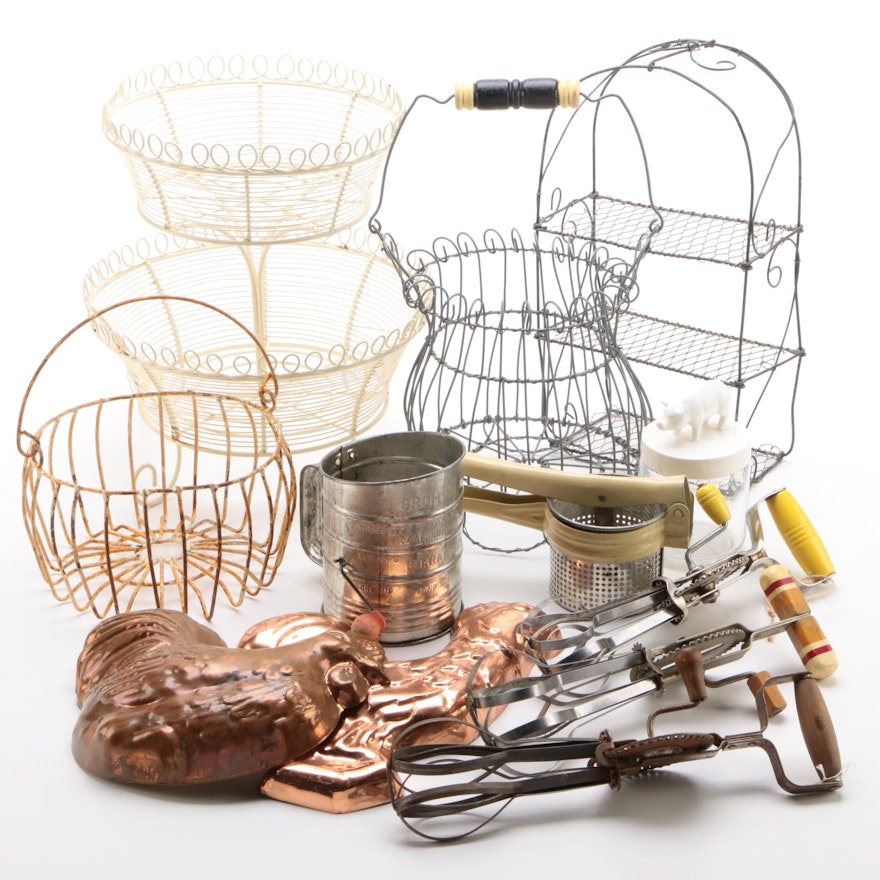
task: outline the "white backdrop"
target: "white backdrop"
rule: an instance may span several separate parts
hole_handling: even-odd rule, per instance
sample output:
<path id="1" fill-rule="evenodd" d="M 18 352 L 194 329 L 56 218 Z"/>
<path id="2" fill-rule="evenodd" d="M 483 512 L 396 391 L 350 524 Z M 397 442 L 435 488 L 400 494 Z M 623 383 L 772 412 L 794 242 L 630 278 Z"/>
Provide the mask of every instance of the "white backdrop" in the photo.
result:
<path id="1" fill-rule="evenodd" d="M 3 736 L 1 838 L 5 877 L 140 877 L 314 872 L 372 877 L 600 873 L 619 878 L 705 875 L 723 879 L 788 872 L 801 877 L 875 878 L 880 867 L 873 838 L 878 763 L 871 750 L 877 717 L 874 614 L 879 612 L 870 535 L 879 522 L 863 469 L 873 458 L 874 389 L 870 386 L 877 313 L 870 209 L 877 197 L 872 115 L 876 70 L 865 5 L 843 0 L 819 15 L 794 2 L 588 4 L 412 3 L 189 2 L 17 4 L 5 13 L 3 44 L 2 206 L 6 312 L 1 328 L 6 379 L 2 384 L 5 576 L 2 651 Z M 840 656 L 840 671 L 822 687 L 835 723 L 845 766 L 844 788 L 836 794 L 795 799 L 780 792 L 761 753 L 732 753 L 665 773 L 646 784 L 571 792 L 516 802 L 484 837 L 448 848 L 422 844 L 403 827 L 388 806 L 349 815 L 327 815 L 265 799 L 243 784 L 182 791 L 131 789 L 90 778 L 75 765 L 68 745 L 77 713 L 72 690 L 76 656 L 95 620 L 54 602 L 41 579 L 22 526 L 15 426 L 26 382 L 52 344 L 84 315 L 79 283 L 86 268 L 110 250 L 153 233 L 137 215 L 131 182 L 101 131 L 101 106 L 120 80 L 142 69 L 196 55 L 293 55 L 337 61 L 384 77 L 409 100 L 417 94 L 448 95 L 456 81 L 483 77 L 580 76 L 660 41 L 684 37 L 714 40 L 741 48 L 767 65 L 786 86 L 798 114 L 804 155 L 802 306 L 806 347 L 794 453 L 760 491 L 787 485 L 810 513 L 838 567 L 837 588 L 813 607 Z M 320 572 L 305 559 L 294 534 L 278 581 L 260 597 L 214 618 L 217 630 L 231 644 L 250 626 L 275 614 L 319 608 Z M 548 568 L 545 554 L 497 557 L 469 546 L 463 563 L 465 601 L 542 599 Z M 765 621 L 755 585 L 743 583 L 700 619 L 700 627 L 734 619 L 754 627 Z M 59 409 L 106 394 L 83 368 L 50 389 Z M 403 363 L 387 416 L 374 432 L 399 429 Z M 771 552 L 788 562 L 781 539 L 768 529 Z M 721 733 L 744 719 L 716 717 Z M 440 145 L 424 166 L 445 160 Z M 319 456 L 297 459 L 297 469 Z"/>

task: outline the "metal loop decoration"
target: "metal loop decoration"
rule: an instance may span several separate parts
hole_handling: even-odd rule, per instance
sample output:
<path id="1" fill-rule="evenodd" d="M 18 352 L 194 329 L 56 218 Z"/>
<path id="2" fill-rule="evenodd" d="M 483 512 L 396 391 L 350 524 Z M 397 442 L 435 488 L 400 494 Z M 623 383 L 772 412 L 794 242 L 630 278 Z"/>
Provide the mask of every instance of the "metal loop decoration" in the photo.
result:
<path id="1" fill-rule="evenodd" d="M 123 81 L 104 106 L 103 122 L 106 138 L 120 153 L 137 188 L 139 212 L 153 225 L 204 242 L 259 244 L 312 240 L 356 225 L 367 213 L 372 185 L 404 112 L 400 97 L 387 83 L 346 67 L 285 56 L 272 63 L 260 56 L 249 61 L 239 56 L 227 59 L 214 56 L 206 62 L 200 59 L 158 67 Z"/>
<path id="2" fill-rule="evenodd" d="M 121 148 L 148 158 L 231 172 L 244 170 L 283 173 L 298 172 L 366 154 L 367 150 L 382 151 L 389 143 L 394 131 L 393 117 L 402 111 L 401 99 L 389 84 L 358 70 L 349 70 L 344 66 L 286 56 L 271 62 L 261 55 L 249 60 L 237 55 L 227 59 L 216 56 L 206 62 L 195 57 L 185 65 L 175 63 L 139 73 L 121 82 L 104 107 L 104 129 L 109 140 Z M 272 96 L 283 102 L 296 86 L 324 88 L 344 95 L 349 92 L 364 118 L 341 144 L 320 142 L 305 150 L 291 149 L 290 133 L 282 119 L 263 119 L 274 128 L 275 142 L 267 132 L 262 141 L 240 143 L 234 147 L 220 141 L 201 140 L 187 143 L 184 127 L 189 121 L 181 115 L 176 124 L 171 108 L 178 104 L 182 115 L 186 92 L 194 87 L 213 88 L 217 99 L 263 93 L 265 101 Z M 138 116 L 132 106 L 150 100 L 168 116 L 167 129 L 162 136 L 146 126 L 157 121 L 146 114 Z M 227 132 L 217 129 L 214 134 L 230 136 L 232 128 Z"/>
<path id="3" fill-rule="evenodd" d="M 426 313 L 428 333 L 407 383 L 404 408 L 412 430 L 442 430 L 461 437 L 473 451 L 489 451 L 504 459 L 558 466 L 577 465 L 591 469 L 632 469 L 637 442 L 632 429 L 646 417 L 647 403 L 612 339 L 611 316 L 632 299 L 632 290 L 614 267 L 595 263 L 595 252 L 555 237 L 543 248 L 528 246 L 516 235 L 507 240 L 491 229 L 484 234 L 481 246 L 468 236 L 436 241 L 431 251 L 410 253 L 407 263 L 418 271 L 407 279 L 408 300 Z M 618 390 L 604 413 L 591 401 L 601 387 Z M 529 280 L 536 271 L 540 281 L 533 290 Z M 491 300 L 481 292 L 490 289 L 497 291 Z"/>
<path id="4" fill-rule="evenodd" d="M 762 334 L 772 334 L 768 342 L 745 337 L 739 324 L 725 334 L 708 316 L 704 329 L 690 313 L 683 319 L 658 312 L 622 312 L 615 329 L 620 346 L 636 369 L 643 365 L 708 379 L 719 379 L 736 390 L 738 419 L 755 427 L 759 409 L 770 383 L 790 398 L 789 445 L 763 443 L 754 449 L 754 483 L 790 452 L 794 441 L 794 405 L 803 350 L 801 343 L 797 286 L 801 227 L 801 159 L 798 129 L 791 99 L 769 70 L 742 50 L 711 41 L 675 40 L 642 49 L 617 66 L 598 71 L 582 79 L 583 106 L 546 150 L 548 168 L 576 135 L 575 126 L 586 105 L 596 109 L 589 129 L 580 133 L 594 160 L 587 195 L 564 199 L 558 185 L 538 222 L 538 229 L 622 246 L 633 251 L 736 269 L 731 297 L 743 316 L 757 305 L 761 310 Z M 643 195 L 628 198 L 607 185 L 610 174 L 594 159 L 613 115 L 619 109 L 632 126 L 635 147 L 647 169 L 646 140 L 652 133 L 641 110 L 653 100 L 674 95 L 693 100 L 690 116 L 701 120 L 696 136 L 717 134 L 708 146 L 710 155 L 729 143 L 732 152 L 724 173 L 743 178 L 734 216 L 721 211 L 679 210 L 654 199 L 660 163 L 652 164 Z M 771 319 L 757 278 L 748 277 L 763 259 L 767 262 L 764 291 L 774 293 L 785 279 L 790 289 L 790 301 L 774 296 L 782 305 Z M 765 84 L 763 92 L 753 86 L 753 102 L 740 107 L 739 83 Z M 680 139 L 686 157 L 687 122 L 676 126 L 666 120 L 664 131 Z M 778 129 L 749 115 L 763 100 Z M 674 180 L 676 186 L 687 184 L 688 170 Z M 782 270 L 783 244 L 790 269 Z M 783 213 L 787 222 L 780 222 L 775 212 Z M 686 281 L 687 266 L 678 274 Z M 727 194 L 718 188 L 718 200 Z M 721 296 L 721 284 L 712 296 Z"/>
<path id="5" fill-rule="evenodd" d="M 156 255 L 139 246 L 137 266 L 112 256 L 86 279 L 85 294 L 90 308 L 155 292 L 187 295 L 216 304 L 250 324 L 272 356 L 271 368 L 282 378 L 283 398 L 277 407 L 290 448 L 301 453 L 354 439 L 379 420 L 388 406 L 390 380 L 405 347 L 424 322 L 391 294 L 398 287 L 395 269 L 356 226 L 366 216 L 376 176 L 402 117 L 403 103 L 390 85 L 343 66 L 285 56 L 277 60 L 214 57 L 158 67 L 123 81 L 104 107 L 104 133 L 121 154 L 135 185 L 140 213 L 149 222 L 177 237 Z M 166 326 L 136 324 L 108 341 L 125 357 L 133 385 L 140 391 L 193 388 L 266 400 L 263 391 L 248 387 L 268 369 L 253 353 L 230 344 L 221 328 L 189 324 L 171 313 Z M 203 419 L 199 441 L 207 446 L 225 443 L 222 417 Z M 177 246 L 178 237 L 202 246 Z"/>

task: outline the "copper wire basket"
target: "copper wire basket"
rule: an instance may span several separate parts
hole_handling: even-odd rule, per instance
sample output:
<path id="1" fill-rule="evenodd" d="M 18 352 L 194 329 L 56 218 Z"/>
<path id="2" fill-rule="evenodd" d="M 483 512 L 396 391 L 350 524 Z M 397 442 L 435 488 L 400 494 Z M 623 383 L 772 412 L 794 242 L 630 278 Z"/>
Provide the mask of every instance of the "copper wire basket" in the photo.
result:
<path id="1" fill-rule="evenodd" d="M 402 100 L 393 88 L 368 74 L 339 65 L 286 56 L 272 62 L 261 56 L 249 60 L 237 55 L 230 58 L 193 59 L 145 70 L 121 83 L 104 107 L 103 121 L 106 138 L 119 150 L 135 183 L 140 213 L 151 225 L 204 242 L 272 243 L 321 237 L 354 225 L 367 213 L 373 183 L 403 114 Z"/>
<path id="2" fill-rule="evenodd" d="M 25 412 L 37 382 L 52 357 L 78 331 L 131 304 L 122 301 L 84 320 L 67 333 L 47 354 L 28 385 L 20 409 L 17 440 L 23 458 L 23 512 L 25 526 L 41 572 L 56 600 L 71 603 L 77 611 L 91 610 L 98 618 L 147 606 L 177 608 L 188 613 L 197 609 L 209 620 L 221 598 L 236 607 L 272 582 L 286 547 L 296 503 L 295 469 L 281 427 L 272 412 L 277 394 L 276 375 L 268 368 L 257 404 L 231 396 L 184 390 L 115 396 L 72 406 L 31 431 L 25 429 Z M 198 448 L 198 429 L 202 420 L 220 412 L 228 425 L 226 448 L 209 453 Z M 257 351 L 261 345 L 245 326 L 226 314 L 227 323 L 244 331 Z M 244 426 L 251 436 L 251 454 L 243 455 Z M 220 314 L 215 307 L 190 301 L 205 314 Z M 145 408 L 155 416 L 150 427 L 139 415 Z M 162 297 L 152 297 L 159 309 L 170 304 Z"/>
<path id="3" fill-rule="evenodd" d="M 193 390 L 209 392 L 217 401 L 229 395 L 258 403 L 269 367 L 277 378 L 276 416 L 293 453 L 305 452 L 352 440 L 377 422 L 387 409 L 390 381 L 406 346 L 424 325 L 423 315 L 407 306 L 399 296 L 399 278 L 393 266 L 376 247 L 369 247 L 363 230 L 354 230 L 328 240 L 275 245 L 259 248 L 199 244 L 164 236 L 115 253 L 89 270 L 82 290 L 88 309 L 94 313 L 112 304 L 158 294 L 195 299 L 218 307 L 218 314 L 207 313 L 182 299 L 159 310 L 149 304 L 115 312 L 96 323 L 101 338 L 125 361 L 134 391 L 147 393 Z M 178 429 L 186 440 L 203 448 L 250 452 L 255 441 L 248 418 L 239 424 L 225 409 L 212 412 L 206 402 L 197 425 L 183 411 L 177 414 Z M 252 329 L 260 344 L 231 333 L 222 314 L 231 315 Z M 158 426 L 157 410 L 143 405 L 145 419 Z M 267 452 L 276 442 L 270 431 L 260 444 Z M 179 400 L 179 409 L 188 410 L 186 399 Z"/>

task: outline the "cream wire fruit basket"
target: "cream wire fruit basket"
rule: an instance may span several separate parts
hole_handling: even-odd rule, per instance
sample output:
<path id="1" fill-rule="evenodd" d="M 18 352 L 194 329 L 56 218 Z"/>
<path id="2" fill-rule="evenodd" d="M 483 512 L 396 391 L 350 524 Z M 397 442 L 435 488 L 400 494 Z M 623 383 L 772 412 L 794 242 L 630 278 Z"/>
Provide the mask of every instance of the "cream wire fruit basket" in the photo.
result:
<path id="1" fill-rule="evenodd" d="M 17 432 L 18 448 L 23 457 L 23 513 L 25 526 L 41 572 L 54 597 L 80 611 L 90 610 L 99 618 L 148 606 L 177 608 L 187 613 L 197 609 L 209 620 L 222 599 L 236 607 L 273 581 L 287 543 L 296 504 L 296 473 L 281 427 L 273 414 L 278 382 L 268 369 L 257 402 L 192 390 L 160 391 L 102 398 L 70 407 L 33 430 L 25 429 L 26 411 L 39 378 L 46 385 L 45 368 L 65 342 L 86 326 L 102 333 L 100 321 L 133 305 L 121 301 L 75 325 L 46 355 L 30 381 L 21 404 Z M 202 421 L 219 413 L 226 428 L 226 447 L 208 453 L 200 448 L 198 430 Z M 257 351 L 260 344 L 244 325 L 225 314 L 228 327 L 242 331 Z M 218 309 L 199 302 L 177 303 L 220 317 Z M 153 414 L 154 424 L 149 427 L 139 415 L 145 410 Z M 244 456 L 244 434 L 250 435 L 250 455 Z"/>
<path id="2" fill-rule="evenodd" d="M 274 412 L 292 452 L 311 451 L 356 438 L 379 420 L 388 406 L 390 380 L 407 344 L 423 326 L 424 316 L 401 300 L 397 271 L 362 230 L 348 230 L 330 239 L 253 248 L 202 244 L 161 235 L 152 243 L 143 241 L 114 253 L 88 270 L 82 291 L 89 311 L 94 314 L 117 302 L 164 295 L 171 298 L 158 309 L 153 301 L 103 315 L 96 324 L 104 341 L 125 361 L 133 389 L 140 394 L 202 390 L 218 400 L 231 396 L 257 403 L 269 369 L 276 376 L 278 389 Z M 237 419 L 224 407 L 202 406 L 197 424 L 191 417 L 186 399 L 180 399 L 181 411 L 175 414 L 179 439 L 202 448 L 250 454 L 255 440 L 266 450 L 277 442 L 271 429 L 264 438 L 255 438 L 248 418 Z M 258 342 L 231 333 L 221 314 L 229 314 L 251 329 Z M 150 396 L 141 403 L 144 418 L 158 429 L 160 414 Z M 219 311 L 206 313 L 187 299 L 214 305 Z M 175 403 L 170 399 L 163 402 L 169 412 Z"/>
<path id="3" fill-rule="evenodd" d="M 171 232 L 205 242 L 271 243 L 319 238 L 356 224 L 367 212 L 373 183 L 404 112 L 401 98 L 391 86 L 371 75 L 336 64 L 283 57 L 272 62 L 264 57 L 215 57 L 168 64 L 143 71 L 121 83 L 104 107 L 103 124 L 107 139 L 119 150 L 135 183 L 140 213 L 149 223 Z"/>

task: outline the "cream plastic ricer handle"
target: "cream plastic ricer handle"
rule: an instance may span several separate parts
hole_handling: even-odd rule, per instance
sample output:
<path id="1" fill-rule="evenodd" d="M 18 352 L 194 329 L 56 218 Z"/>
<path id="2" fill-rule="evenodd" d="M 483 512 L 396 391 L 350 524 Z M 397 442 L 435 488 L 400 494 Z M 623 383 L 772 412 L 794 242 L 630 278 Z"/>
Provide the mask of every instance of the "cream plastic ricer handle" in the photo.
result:
<path id="1" fill-rule="evenodd" d="M 665 546 L 686 549 L 690 540 L 693 516 L 693 497 L 686 476 L 644 477 L 580 473 L 504 460 L 468 452 L 462 460 L 462 476 L 540 496 L 590 507 L 620 507 L 662 504 L 667 508 L 664 523 Z"/>
<path id="2" fill-rule="evenodd" d="M 547 519 L 548 511 L 546 499 L 536 495 L 514 495 L 465 485 L 464 489 L 463 506 L 465 512 L 486 516 L 514 524 L 536 529 L 543 530 Z"/>

